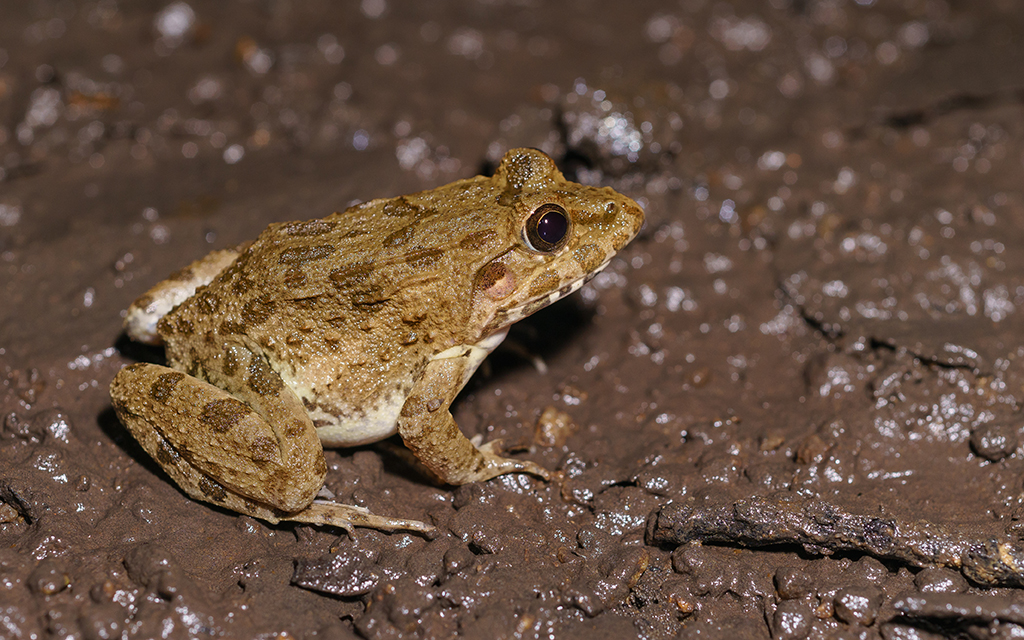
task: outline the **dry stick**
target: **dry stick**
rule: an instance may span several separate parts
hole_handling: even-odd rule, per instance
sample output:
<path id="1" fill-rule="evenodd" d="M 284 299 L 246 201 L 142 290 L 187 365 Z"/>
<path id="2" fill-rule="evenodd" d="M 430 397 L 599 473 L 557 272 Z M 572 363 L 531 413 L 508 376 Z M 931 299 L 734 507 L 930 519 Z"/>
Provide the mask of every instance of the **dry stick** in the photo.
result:
<path id="1" fill-rule="evenodd" d="M 1024 587 L 1024 549 L 1018 543 L 1003 539 L 964 536 L 942 526 L 922 521 L 913 522 L 881 517 L 854 515 L 824 501 L 794 497 L 753 497 L 733 503 L 671 503 L 654 510 L 648 520 L 647 539 L 650 544 L 678 545 L 693 541 L 737 544 L 752 547 L 781 544 L 799 544 L 816 552 L 853 551 L 902 562 L 917 567 L 940 565 L 960 570 L 964 576 L 982 586 Z"/>

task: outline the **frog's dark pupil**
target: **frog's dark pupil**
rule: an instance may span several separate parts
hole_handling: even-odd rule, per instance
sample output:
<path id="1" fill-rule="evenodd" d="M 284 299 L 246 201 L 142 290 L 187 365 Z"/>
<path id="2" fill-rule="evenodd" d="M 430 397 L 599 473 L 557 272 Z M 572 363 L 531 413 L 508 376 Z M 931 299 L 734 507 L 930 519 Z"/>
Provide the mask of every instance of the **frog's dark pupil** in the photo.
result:
<path id="1" fill-rule="evenodd" d="M 564 237 L 568 227 L 566 219 L 562 213 L 557 211 L 550 211 L 541 218 L 537 225 L 537 232 L 540 238 L 550 244 L 555 245 Z"/>
<path id="2" fill-rule="evenodd" d="M 564 208 L 556 204 L 549 203 L 536 208 L 526 223 L 526 233 L 527 239 L 532 249 L 542 252 L 551 252 L 562 247 L 567 239 L 570 224 L 568 216 Z"/>

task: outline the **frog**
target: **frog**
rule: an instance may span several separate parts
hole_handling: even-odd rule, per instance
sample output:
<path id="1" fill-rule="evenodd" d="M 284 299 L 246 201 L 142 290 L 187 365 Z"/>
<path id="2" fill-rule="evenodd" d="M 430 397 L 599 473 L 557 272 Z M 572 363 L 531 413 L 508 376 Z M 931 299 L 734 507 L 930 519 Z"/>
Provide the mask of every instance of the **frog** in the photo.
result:
<path id="1" fill-rule="evenodd" d="M 547 481 L 552 475 L 538 463 L 502 456 L 499 439 L 485 444 L 462 434 L 450 411 L 452 402 L 487 355 L 501 343 L 513 323 L 570 294 L 602 270 L 642 227 L 645 212 L 634 200 L 608 187 L 588 186 L 567 180 L 547 154 L 531 148 L 508 150 L 491 176 L 477 176 L 409 195 L 367 201 L 318 219 L 272 223 L 254 241 L 212 252 L 152 287 L 127 308 L 123 327 L 132 340 L 164 347 L 167 365 L 139 362 L 121 368 L 110 384 L 111 403 L 119 419 L 147 453 L 189 497 L 271 523 L 288 522 L 431 533 L 433 525 L 418 520 L 374 514 L 362 507 L 335 502 L 324 486 L 327 469 L 323 448 L 361 446 L 399 434 L 408 453 L 438 484 L 458 485 L 489 480 L 502 474 L 525 473 Z"/>

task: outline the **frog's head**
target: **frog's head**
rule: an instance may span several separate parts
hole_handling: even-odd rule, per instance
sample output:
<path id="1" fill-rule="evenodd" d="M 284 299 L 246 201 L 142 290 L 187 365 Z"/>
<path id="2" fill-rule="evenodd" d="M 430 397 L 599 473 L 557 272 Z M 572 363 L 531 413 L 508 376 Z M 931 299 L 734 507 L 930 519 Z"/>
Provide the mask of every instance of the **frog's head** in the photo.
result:
<path id="1" fill-rule="evenodd" d="M 497 331 L 575 291 L 607 265 L 611 258 L 638 233 L 644 219 L 643 211 L 635 201 L 608 188 L 589 187 L 566 180 L 548 155 L 533 149 L 513 149 L 504 155 L 492 182 L 501 209 L 507 211 L 506 250 L 479 268 L 474 279 L 474 326 L 482 327 L 481 338 Z"/>

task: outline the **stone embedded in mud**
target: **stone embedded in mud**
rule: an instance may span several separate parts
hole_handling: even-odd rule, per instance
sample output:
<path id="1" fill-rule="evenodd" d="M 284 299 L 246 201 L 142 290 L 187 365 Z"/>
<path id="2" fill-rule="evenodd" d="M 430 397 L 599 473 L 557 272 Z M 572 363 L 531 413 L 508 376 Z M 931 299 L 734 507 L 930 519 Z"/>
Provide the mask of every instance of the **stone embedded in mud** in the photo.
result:
<path id="1" fill-rule="evenodd" d="M 311 561 L 303 560 L 297 561 L 292 579 L 293 583 L 304 588 L 338 596 L 356 596 L 368 593 L 377 587 L 381 579 L 380 574 L 373 562 L 357 552 L 343 551 L 324 558 Z"/>
<path id="2" fill-rule="evenodd" d="M 979 426 L 971 433 L 970 442 L 972 450 L 978 455 L 990 461 L 998 461 L 1010 455 L 1015 451 L 1019 444 L 1018 433 L 1018 425 L 1000 420 Z"/>
<path id="3" fill-rule="evenodd" d="M 836 618 L 848 624 L 855 624 L 863 626 L 872 625 L 878 613 L 882 598 L 882 594 L 877 588 L 870 586 L 862 586 L 860 587 L 850 587 L 839 590 L 834 597 L 834 609 Z"/>
<path id="4" fill-rule="evenodd" d="M 914 577 L 914 585 L 922 592 L 927 593 L 962 593 L 968 589 L 967 581 L 959 574 L 946 568 L 936 567 L 930 567 L 923 570 Z"/>

